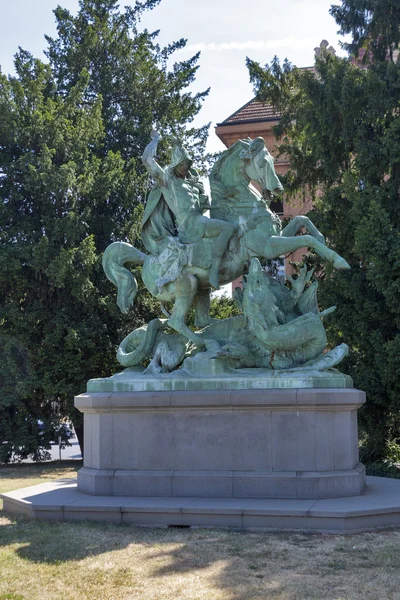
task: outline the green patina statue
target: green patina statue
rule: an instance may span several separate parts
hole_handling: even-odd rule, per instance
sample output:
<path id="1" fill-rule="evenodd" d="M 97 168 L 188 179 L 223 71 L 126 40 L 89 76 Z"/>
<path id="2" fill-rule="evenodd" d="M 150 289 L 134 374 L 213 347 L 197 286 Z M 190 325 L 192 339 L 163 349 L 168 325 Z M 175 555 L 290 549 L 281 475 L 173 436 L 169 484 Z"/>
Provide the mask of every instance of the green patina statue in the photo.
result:
<path id="1" fill-rule="evenodd" d="M 223 220 L 204 217 L 203 212 L 210 207 L 197 173 L 192 167 L 192 160 L 177 139 L 173 150 L 171 163 L 165 170 L 156 162 L 155 157 L 159 134 L 153 130 L 151 143 L 147 146 L 143 154 L 142 159 L 149 172 L 155 179 L 157 186 L 150 195 L 144 215 L 143 224 L 143 239 L 146 249 L 153 253 L 159 253 L 159 243 L 163 244 L 168 237 L 177 235 L 182 243 L 187 244 L 198 242 L 204 238 L 214 238 L 212 248 L 212 261 L 208 276 L 209 282 L 214 288 L 219 288 L 219 270 L 222 257 L 227 247 L 228 242 L 235 230 L 235 226 L 231 223 Z M 165 219 L 166 210 L 168 214 Z"/>
<path id="2" fill-rule="evenodd" d="M 280 193 L 283 189 L 274 169 L 274 161 L 261 138 L 241 140 L 220 155 L 210 174 L 211 203 L 204 193 L 204 188 L 188 154 L 179 141 L 175 142 L 170 165 L 163 169 L 155 159 L 159 134 L 153 130 L 151 141 L 143 153 L 142 160 L 156 184 L 149 195 L 144 213 L 142 233 L 143 243 L 150 254 L 145 254 L 126 242 L 115 242 L 105 250 L 103 264 L 106 275 L 118 288 L 118 306 L 126 313 L 133 304 L 138 285 L 126 265 L 143 264 L 142 279 L 148 290 L 162 303 L 173 302 L 173 309 L 166 320 L 157 319 L 128 335 L 119 347 L 117 357 L 120 363 L 128 368 L 152 358 L 146 373 L 165 373 L 191 364 L 203 356 L 202 369 L 213 360 L 226 361 L 233 369 L 260 368 L 272 370 L 326 370 L 337 364 L 349 351 L 345 343 L 326 353 L 326 337 L 321 318 L 333 310 L 319 312 L 316 298 L 317 282 L 310 283 L 311 274 L 304 267 L 297 279 L 289 278 L 291 289 L 268 276 L 262 266 L 266 261 L 308 246 L 339 269 L 349 269 L 347 262 L 325 244 L 324 237 L 306 216 L 297 216 L 282 230 L 280 218 L 269 209 L 269 201 L 274 193 Z M 243 315 L 225 320 L 212 320 L 209 316 L 210 289 L 233 281 L 245 274 L 244 290 L 237 289 L 235 296 Z M 194 304 L 196 332 L 186 325 L 187 313 Z M 301 227 L 307 228 L 308 235 L 295 236 Z M 262 189 L 262 194 L 250 183 L 255 180 Z M 175 330 L 175 334 L 166 333 L 167 325 Z M 211 219 L 203 214 L 209 208 Z"/>
<path id="3" fill-rule="evenodd" d="M 289 370 L 295 368 L 325 370 L 338 364 L 348 353 L 348 345 L 342 344 L 328 352 L 324 352 L 327 343 L 326 334 L 321 319 L 335 309 L 335 307 L 319 312 L 316 295 L 317 281 L 305 288 L 313 273 L 303 267 L 298 278 L 291 281 L 291 290 L 266 274 L 258 259 L 253 258 L 242 290 L 236 287 L 235 298 L 244 315 L 221 320 L 214 320 L 199 332 L 218 349 L 212 352 L 210 358 L 227 358 L 234 362 L 235 368 L 254 367 L 274 370 L 279 369 Z M 152 361 L 145 372 L 154 374 L 169 372 L 179 367 L 185 358 L 196 356 L 198 349 L 183 336 L 164 333 L 169 321 L 155 319 L 148 324 L 130 333 L 119 346 L 117 356 L 120 363 L 128 367 L 140 364 L 150 357 Z"/>

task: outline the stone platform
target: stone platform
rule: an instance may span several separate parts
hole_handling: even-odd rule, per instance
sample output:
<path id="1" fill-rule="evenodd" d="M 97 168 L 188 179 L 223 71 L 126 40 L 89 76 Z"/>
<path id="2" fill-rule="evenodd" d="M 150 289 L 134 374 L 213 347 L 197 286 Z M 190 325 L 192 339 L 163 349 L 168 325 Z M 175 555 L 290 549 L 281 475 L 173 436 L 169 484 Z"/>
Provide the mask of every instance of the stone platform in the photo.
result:
<path id="1" fill-rule="evenodd" d="M 51 482 L 3 494 L 4 508 L 6 513 L 23 515 L 41 520 L 54 521 L 80 521 L 84 520 L 103 521 L 141 526 L 165 526 L 228 527 L 239 529 L 279 530 L 334 533 L 350 533 L 400 525 L 400 480 L 367 476 L 365 491 L 361 496 L 330 499 L 261 499 L 162 497 L 93 496 L 79 492 L 75 479 Z"/>
<path id="2" fill-rule="evenodd" d="M 236 369 L 229 366 L 221 359 L 210 360 L 214 352 L 204 352 L 191 359 L 186 359 L 185 364 L 189 370 L 182 368 L 176 371 L 154 375 L 146 373 L 142 367 L 132 367 L 106 378 L 90 379 L 87 384 L 87 393 L 100 392 L 153 392 L 184 391 L 188 392 L 201 390 L 209 392 L 216 390 L 252 390 L 314 388 L 353 388 L 352 378 L 334 368 L 323 371 L 308 369 L 302 371 L 298 369 L 273 371 L 261 368 L 248 368 Z"/>
<path id="3" fill-rule="evenodd" d="M 290 389 L 238 389 L 198 391 L 134 391 L 88 392 L 75 398 L 75 405 L 84 415 L 85 450 L 83 467 L 78 474 L 78 488 L 80 492 L 98 496 L 237 498 L 279 498 L 316 499 L 361 495 L 365 484 L 365 471 L 358 458 L 357 410 L 365 401 L 365 393 L 351 388 L 294 388 Z"/>

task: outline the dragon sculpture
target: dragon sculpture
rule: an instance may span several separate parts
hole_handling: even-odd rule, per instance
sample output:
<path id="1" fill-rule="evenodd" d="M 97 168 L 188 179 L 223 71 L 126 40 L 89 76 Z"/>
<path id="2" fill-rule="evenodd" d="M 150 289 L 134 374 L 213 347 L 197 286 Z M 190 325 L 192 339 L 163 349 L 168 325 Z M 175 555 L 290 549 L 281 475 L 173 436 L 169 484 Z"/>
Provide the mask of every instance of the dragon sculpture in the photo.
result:
<path id="1" fill-rule="evenodd" d="M 280 283 L 265 272 L 257 258 L 253 258 L 242 289 L 236 288 L 235 299 L 243 314 L 238 316 L 220 320 L 215 319 L 197 333 L 205 339 L 207 348 L 213 350 L 213 359 L 228 359 L 231 366 L 233 361 L 236 368 L 256 368 L 288 370 L 300 367 L 307 370 L 325 370 L 338 364 L 348 353 L 348 345 L 342 344 L 325 353 L 327 338 L 321 319 L 333 311 L 335 306 L 319 313 L 316 295 L 318 283 L 310 283 L 312 272 L 303 267 L 296 279 L 290 277 L 291 289 Z M 126 367 L 136 366 L 151 358 L 147 373 L 165 373 L 177 369 L 186 359 L 195 356 L 199 350 L 185 336 L 166 332 L 168 320 L 154 319 L 148 324 L 130 333 L 119 346 L 117 356 L 120 363 Z"/>

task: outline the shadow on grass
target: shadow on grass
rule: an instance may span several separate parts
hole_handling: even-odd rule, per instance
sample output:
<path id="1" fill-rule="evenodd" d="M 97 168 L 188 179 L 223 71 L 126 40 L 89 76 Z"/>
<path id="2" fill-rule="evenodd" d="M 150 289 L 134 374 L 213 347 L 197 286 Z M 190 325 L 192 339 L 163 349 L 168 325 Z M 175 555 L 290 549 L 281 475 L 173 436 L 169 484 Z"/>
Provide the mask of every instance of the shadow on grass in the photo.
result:
<path id="1" fill-rule="evenodd" d="M 94 556 L 120 548 L 130 543 L 138 543 L 135 535 L 131 541 L 121 537 L 120 527 L 111 524 L 88 522 L 73 523 L 47 522 L 36 521 L 19 516 L 15 517 L 0 510 L 0 518 L 5 520 L 6 524 L 0 524 L 0 547 L 16 544 L 20 546 L 15 550 L 21 558 L 34 562 L 41 562 L 49 564 L 56 564 L 66 561 L 79 561 L 88 557 Z"/>
<path id="2" fill-rule="evenodd" d="M 185 579 L 193 586 L 193 577 L 198 579 L 197 585 L 205 585 L 224 590 L 226 600 L 244 600 L 248 598 L 273 598 L 282 593 L 281 577 L 287 566 L 288 551 L 277 546 L 288 541 L 288 534 L 254 534 L 224 530 L 138 528 L 130 525 L 117 525 L 91 522 L 69 523 L 36 522 L 19 517 L 15 518 L 0 512 L 0 519 L 3 515 L 8 522 L 0 527 L 0 547 L 15 545 L 13 550 L 20 559 L 38 564 L 59 565 L 68 562 L 73 563 L 103 554 L 123 550 L 124 556 L 131 556 L 136 565 L 129 568 L 132 574 L 138 564 L 141 577 L 150 580 L 164 580 L 169 581 Z M 118 558 L 114 556 L 107 561 L 118 574 L 121 569 Z M 305 540 L 310 543 L 310 536 L 304 536 Z M 100 571 L 97 566 L 96 572 L 99 577 Z M 108 574 L 113 579 L 113 572 Z"/>
<path id="3" fill-rule="evenodd" d="M 172 575 L 196 577 L 199 572 L 210 569 L 216 587 L 229 593 L 228 600 L 249 600 L 261 598 L 276 598 L 288 600 L 303 600 L 349 598 L 367 598 L 373 600 L 377 597 L 397 600 L 400 580 L 400 557 L 396 554 L 400 547 L 400 532 L 396 530 L 373 533 L 358 533 L 346 536 L 306 533 L 264 533 L 198 530 L 196 535 L 184 545 L 164 550 L 152 556 L 150 560 L 162 563 L 153 573 L 161 578 Z"/>
<path id="4" fill-rule="evenodd" d="M 254 533 L 212 529 L 140 528 L 130 525 L 89 522 L 66 523 L 33 521 L 0 512 L 0 547 L 12 552 L 20 559 L 39 565 L 64 565 L 70 562 L 72 571 L 81 560 L 112 553 L 112 558 L 104 560 L 106 564 L 91 571 L 91 577 L 100 577 L 103 571 L 109 573 L 116 588 L 131 577 L 145 581 L 169 582 L 176 580 L 192 586 L 190 594 L 176 597 L 197 598 L 194 588 L 198 584 L 200 593 L 203 585 L 208 586 L 207 590 L 221 590 L 225 600 L 247 600 L 263 598 L 280 598 L 301 600 L 343 598 L 398 598 L 397 591 L 400 586 L 400 531 L 391 531 L 344 536 L 292 533 Z M 72 460 L 59 463 L 32 465 L 11 465 L 5 468 L 9 479 L 52 479 L 64 476 L 67 469 L 76 470 L 81 466 Z M 383 586 L 378 596 L 377 585 Z M 366 593 L 362 596 L 360 589 L 365 589 Z"/>
<path id="5" fill-rule="evenodd" d="M 400 582 L 400 532 L 392 531 L 375 534 L 357 534 L 346 536 L 291 533 L 254 533 L 215 529 L 147 528 L 91 522 L 46 523 L 11 517 L 0 511 L 0 544 L 0 548 L 14 546 L 12 551 L 22 560 L 37 564 L 60 565 L 70 562 L 73 570 L 74 564 L 87 558 L 113 553 L 95 573 L 100 576 L 104 569 L 112 579 L 128 569 L 127 575 L 147 581 L 179 581 L 182 586 L 186 580 L 191 587 L 191 593 L 181 597 L 198 597 L 193 591 L 193 585 L 209 586 L 210 591 L 217 589 L 224 592 L 226 600 L 246 600 L 264 598 L 310 599 L 349 597 L 353 578 L 365 585 L 372 585 L 378 568 L 381 574 L 396 578 L 396 590 Z M 383 590 L 381 597 L 394 599 L 389 590 Z"/>

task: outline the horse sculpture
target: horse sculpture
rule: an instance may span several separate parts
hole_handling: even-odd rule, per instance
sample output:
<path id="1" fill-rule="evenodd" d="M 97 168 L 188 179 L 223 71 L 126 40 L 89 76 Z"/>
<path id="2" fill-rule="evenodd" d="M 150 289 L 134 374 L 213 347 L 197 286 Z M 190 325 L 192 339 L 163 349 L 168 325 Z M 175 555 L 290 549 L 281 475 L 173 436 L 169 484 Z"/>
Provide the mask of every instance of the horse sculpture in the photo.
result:
<path id="1" fill-rule="evenodd" d="M 319 256 L 331 262 L 336 269 L 350 269 L 347 262 L 333 250 L 327 247 L 323 236 L 307 216 L 297 216 L 282 230 L 280 218 L 270 210 L 266 199 L 272 194 L 284 190 L 275 172 L 273 159 L 261 137 L 254 140 L 240 140 L 222 154 L 214 165 L 210 174 L 211 200 L 210 212 L 212 218 L 225 220 L 235 225 L 235 231 L 221 260 L 219 275 L 221 284 L 230 283 L 246 272 L 252 258 L 258 258 L 262 263 L 301 248 L 313 249 Z M 130 264 L 142 264 L 142 278 L 146 287 L 161 303 L 173 302 L 172 314 L 168 316 L 168 325 L 200 348 L 204 348 L 206 340 L 202 334 L 194 332 L 186 325 L 188 310 L 195 305 L 195 325 L 204 329 L 209 323 L 209 308 L 210 288 L 209 275 L 212 257 L 211 248 L 213 238 L 204 238 L 195 243 L 183 244 L 175 237 L 170 236 L 159 254 L 145 254 L 126 242 L 114 242 L 106 250 L 103 257 L 103 267 L 107 278 L 118 287 L 117 304 L 125 314 L 133 304 L 137 290 L 136 280 L 126 266 Z M 295 236 L 303 226 L 308 231 L 307 235 Z M 262 194 L 250 183 L 253 179 L 262 188 Z"/>

